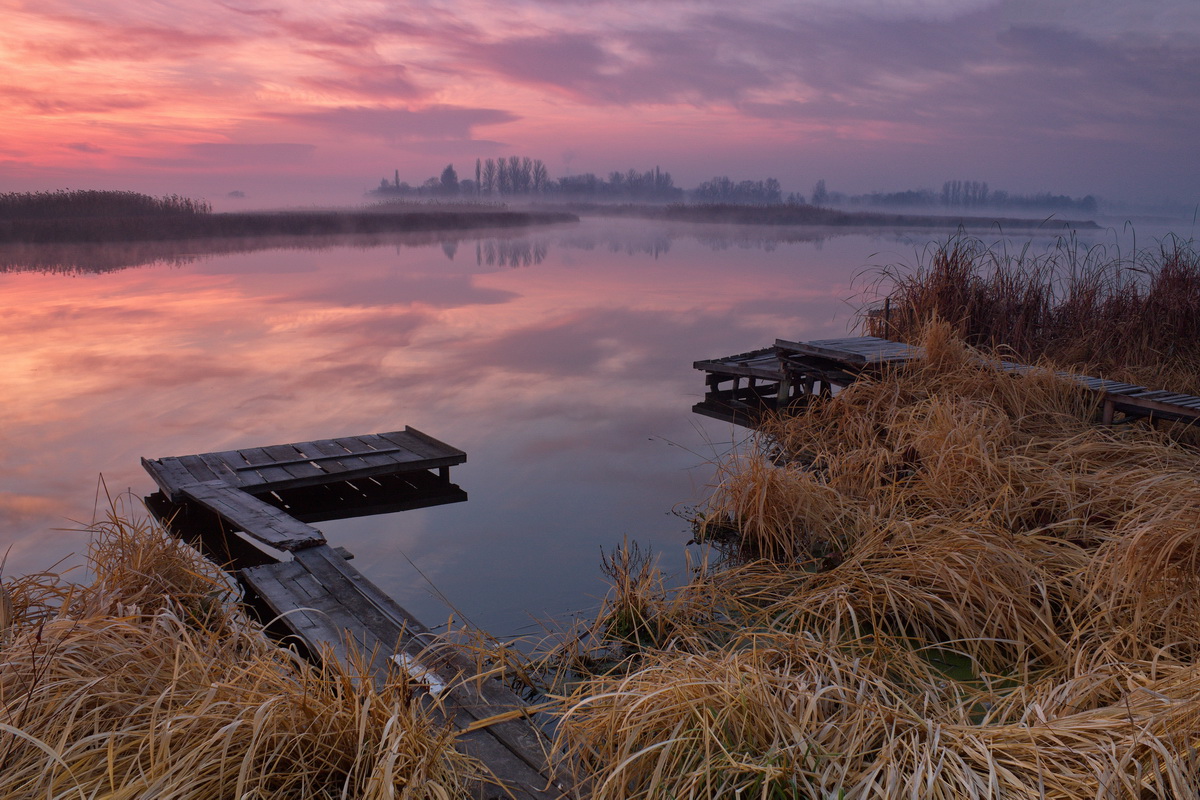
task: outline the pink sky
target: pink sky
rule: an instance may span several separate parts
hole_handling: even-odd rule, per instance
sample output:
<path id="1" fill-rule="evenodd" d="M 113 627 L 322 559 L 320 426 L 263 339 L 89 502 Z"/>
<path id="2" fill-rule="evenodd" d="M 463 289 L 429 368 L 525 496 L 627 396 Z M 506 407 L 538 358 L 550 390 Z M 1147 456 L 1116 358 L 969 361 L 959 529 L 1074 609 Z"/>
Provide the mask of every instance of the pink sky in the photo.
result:
<path id="1" fill-rule="evenodd" d="M 993 188 L 1190 204 L 1200 200 L 1196 131 L 1200 129 L 1200 4 L 1193 0 L 766 0 L 737 4 L 719 0 L 431 0 L 427 2 L 255 0 L 0 0 L 0 89 L 6 116 L 0 135 L 0 191 L 70 188 L 123 188 L 206 197 L 220 208 L 236 207 L 226 193 L 243 190 L 246 206 L 357 201 L 386 174 L 418 184 L 452 161 L 465 178 L 478 157 L 518 154 L 544 159 L 552 176 L 662 166 L 685 188 L 721 173 L 738 180 L 778 177 L 786 191 L 809 192 L 817 178 L 846 193 L 939 186 L 950 178 L 988 181 Z"/>

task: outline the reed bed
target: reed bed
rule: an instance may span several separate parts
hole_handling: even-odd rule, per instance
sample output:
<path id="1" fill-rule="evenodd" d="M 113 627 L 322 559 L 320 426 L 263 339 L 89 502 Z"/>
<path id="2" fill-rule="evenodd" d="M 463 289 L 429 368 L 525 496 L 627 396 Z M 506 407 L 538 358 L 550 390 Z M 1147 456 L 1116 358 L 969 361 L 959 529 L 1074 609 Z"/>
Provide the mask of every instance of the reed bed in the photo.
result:
<path id="1" fill-rule="evenodd" d="M 816 409 L 769 424 L 750 451 L 731 458 L 698 526 L 698 537 L 731 539 L 729 558 L 670 591 L 643 559 L 613 555 L 609 568 L 627 567 L 594 629 L 593 657 L 572 662 L 589 673 L 567 691 L 559 737 L 597 798 L 721 797 L 796 798 L 1179 798 L 1200 796 L 1200 459 L 1194 451 L 1151 429 L 1108 429 L 1090 424 L 1096 409 L 1078 387 L 1047 370 L 1017 376 L 989 367 L 989 356 L 966 347 L 944 322 L 925 331 L 927 359 L 854 384 Z M 629 637 L 628 618 L 649 635 Z"/>
<path id="2" fill-rule="evenodd" d="M 881 267 L 867 291 L 873 310 L 862 320 L 868 334 L 901 341 L 915 341 L 934 318 L 950 322 L 956 334 L 970 345 L 987 349 L 1004 348 L 1019 360 L 1032 361 L 1045 357 L 1062 367 L 1160 388 L 1200 394 L 1200 255 L 1193 240 L 1169 236 L 1153 247 L 1124 252 L 1114 246 L 1081 247 L 1075 239 L 1065 238 L 1043 253 L 1026 248 L 1016 252 L 961 234 L 920 252 L 915 264 L 897 264 Z"/>
<path id="3" fill-rule="evenodd" d="M 97 528 L 90 557 L 94 580 L 83 586 L 50 572 L 2 582 L 0 631 L 0 797 L 7 798 L 443 798 L 463 796 L 482 775 L 480 765 L 455 751 L 453 732 L 434 719 L 402 679 L 377 690 L 370 680 L 334 666 L 317 668 L 273 644 L 239 612 L 219 571 L 153 526 L 114 517 Z"/>

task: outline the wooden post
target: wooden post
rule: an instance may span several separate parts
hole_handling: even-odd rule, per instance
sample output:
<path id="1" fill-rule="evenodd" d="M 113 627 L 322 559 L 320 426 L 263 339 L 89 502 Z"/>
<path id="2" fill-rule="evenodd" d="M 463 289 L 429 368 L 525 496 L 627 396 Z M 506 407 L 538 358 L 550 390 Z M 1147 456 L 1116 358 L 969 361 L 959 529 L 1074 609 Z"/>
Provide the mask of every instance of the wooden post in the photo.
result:
<path id="1" fill-rule="evenodd" d="M 1112 399 L 1105 399 L 1103 406 L 1102 417 L 1102 424 L 1111 425 L 1113 420 L 1115 408 Z"/>

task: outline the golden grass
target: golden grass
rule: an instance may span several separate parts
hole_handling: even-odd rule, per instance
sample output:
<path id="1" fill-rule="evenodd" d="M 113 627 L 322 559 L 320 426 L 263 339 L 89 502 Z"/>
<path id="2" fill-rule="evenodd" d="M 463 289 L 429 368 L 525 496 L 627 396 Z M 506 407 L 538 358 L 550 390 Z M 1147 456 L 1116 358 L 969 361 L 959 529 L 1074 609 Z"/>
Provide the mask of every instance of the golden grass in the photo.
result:
<path id="1" fill-rule="evenodd" d="M 97 528 L 91 554 L 92 584 L 78 587 L 50 573 L 3 582 L 9 616 L 0 645 L 0 792 L 2 798 L 435 798 L 460 797 L 480 775 L 479 765 L 455 751 L 453 731 L 434 721 L 403 680 L 377 691 L 371 681 L 334 666 L 317 668 L 272 644 L 232 604 L 222 573 L 153 526 L 113 517 Z"/>
<path id="2" fill-rule="evenodd" d="M 669 592 L 641 566 L 620 587 L 608 609 L 637 608 L 641 627 L 661 633 L 651 640 L 609 642 L 626 659 L 615 668 L 595 672 L 569 691 L 559 734 L 598 797 L 925 798 L 1179 798 L 1200 796 L 1200 460 L 1196 453 L 1152 430 L 1093 426 L 1094 406 L 1076 386 L 1046 371 L 1017 376 L 991 369 L 939 325 L 924 337 L 929 359 L 852 386 L 820 407 L 769 426 L 753 448 L 727 463 L 699 533 L 737 531 L 737 558 Z"/>

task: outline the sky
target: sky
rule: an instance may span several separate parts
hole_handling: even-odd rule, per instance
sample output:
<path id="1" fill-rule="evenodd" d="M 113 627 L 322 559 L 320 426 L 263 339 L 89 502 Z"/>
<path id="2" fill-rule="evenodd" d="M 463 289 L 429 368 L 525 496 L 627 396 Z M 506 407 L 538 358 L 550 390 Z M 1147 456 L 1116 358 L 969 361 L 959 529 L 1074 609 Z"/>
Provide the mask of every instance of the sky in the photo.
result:
<path id="1" fill-rule="evenodd" d="M 219 209 L 357 202 L 386 175 L 418 185 L 452 162 L 462 178 L 473 176 L 475 159 L 517 154 L 544 160 L 552 176 L 662 167 L 684 188 L 721 174 L 737 180 L 777 177 L 785 190 L 808 194 L 819 178 L 835 191 L 854 193 L 940 187 L 948 179 L 978 180 L 1013 193 L 1093 194 L 1108 202 L 1200 203 L 1200 4 L 1194 0 L 557 0 L 329 0 L 0 0 L 0 192 L 88 187 L 205 197 Z"/>

